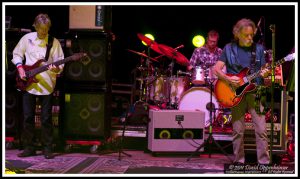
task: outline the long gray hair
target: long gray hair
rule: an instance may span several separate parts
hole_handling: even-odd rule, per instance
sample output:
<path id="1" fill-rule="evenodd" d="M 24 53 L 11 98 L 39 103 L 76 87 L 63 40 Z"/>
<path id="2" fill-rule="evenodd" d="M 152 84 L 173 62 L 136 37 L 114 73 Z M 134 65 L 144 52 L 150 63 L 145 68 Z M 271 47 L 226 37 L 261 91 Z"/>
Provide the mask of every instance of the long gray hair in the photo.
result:
<path id="1" fill-rule="evenodd" d="M 249 26 L 251 26 L 252 27 L 254 31 L 254 35 L 255 35 L 257 30 L 256 31 L 256 26 L 254 22 L 253 21 L 249 19 L 244 18 L 240 20 L 234 25 L 233 30 L 232 32 L 234 36 L 234 40 L 238 40 L 238 36 L 242 28 Z"/>

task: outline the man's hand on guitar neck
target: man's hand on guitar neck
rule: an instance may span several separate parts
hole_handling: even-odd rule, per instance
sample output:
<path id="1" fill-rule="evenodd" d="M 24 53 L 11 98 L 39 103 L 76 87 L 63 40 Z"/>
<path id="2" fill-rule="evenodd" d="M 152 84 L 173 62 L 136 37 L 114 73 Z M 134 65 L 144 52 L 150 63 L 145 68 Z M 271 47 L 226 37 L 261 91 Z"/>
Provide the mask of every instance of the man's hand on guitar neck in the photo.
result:
<path id="1" fill-rule="evenodd" d="M 51 63 L 48 67 L 48 71 L 49 70 L 54 73 L 59 73 L 60 69 L 59 67 L 52 64 Z"/>
<path id="2" fill-rule="evenodd" d="M 269 65 L 270 64 L 266 64 L 265 66 L 261 68 L 260 75 L 264 78 L 269 77 L 267 76 L 271 75 L 271 71 L 268 69 Z"/>

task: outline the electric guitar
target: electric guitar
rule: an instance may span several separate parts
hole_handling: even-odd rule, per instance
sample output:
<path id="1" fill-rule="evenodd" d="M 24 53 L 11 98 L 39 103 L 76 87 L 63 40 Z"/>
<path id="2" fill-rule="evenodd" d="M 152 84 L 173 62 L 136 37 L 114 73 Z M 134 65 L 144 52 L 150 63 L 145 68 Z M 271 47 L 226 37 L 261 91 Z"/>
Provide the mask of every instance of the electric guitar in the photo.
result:
<path id="1" fill-rule="evenodd" d="M 56 66 L 63 64 L 70 61 L 76 61 L 81 59 L 81 58 L 86 56 L 86 54 L 84 53 L 75 53 L 75 54 L 66 58 L 62 60 L 57 61 L 43 66 L 40 66 L 42 62 L 46 62 L 42 59 L 38 60 L 36 63 L 30 66 L 28 65 L 23 65 L 23 67 L 25 71 L 26 76 L 26 80 L 22 80 L 19 75 L 19 73 L 17 73 L 16 80 L 16 85 L 17 89 L 21 91 L 25 91 L 27 87 L 33 83 L 37 83 L 38 81 L 35 77 L 35 75 L 48 70 L 48 67 L 52 64 Z"/>
<path id="2" fill-rule="evenodd" d="M 248 75 L 248 73 L 250 69 L 246 67 L 241 70 L 238 74 L 225 74 L 228 76 L 236 76 L 240 78 L 239 87 L 236 88 L 224 81 L 219 79 L 216 82 L 214 90 L 215 95 L 217 99 L 220 104 L 221 105 L 226 108 L 230 108 L 236 106 L 243 98 L 245 93 L 247 93 L 255 90 L 257 86 L 253 83 L 251 83 L 251 81 L 259 76 L 262 69 L 252 74 Z M 276 62 L 276 66 L 281 64 L 286 61 L 290 61 L 295 59 L 295 54 L 293 53 L 288 55 L 282 59 Z M 270 64 L 269 66 L 263 68 L 271 68 Z"/>

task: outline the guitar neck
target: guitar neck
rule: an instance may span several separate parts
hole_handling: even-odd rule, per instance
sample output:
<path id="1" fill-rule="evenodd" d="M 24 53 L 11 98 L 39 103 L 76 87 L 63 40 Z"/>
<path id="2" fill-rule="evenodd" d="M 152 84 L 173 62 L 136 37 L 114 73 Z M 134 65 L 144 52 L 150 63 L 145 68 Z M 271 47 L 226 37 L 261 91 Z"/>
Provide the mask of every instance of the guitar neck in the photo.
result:
<path id="1" fill-rule="evenodd" d="M 248 80 L 251 81 L 259 76 L 261 72 L 261 70 L 258 71 L 248 76 Z M 283 63 L 284 61 L 285 63 L 285 59 L 283 57 L 282 59 L 276 62 L 275 65 L 276 66 L 277 66 Z M 269 66 L 266 68 L 271 69 L 272 66 Z"/>
<path id="2" fill-rule="evenodd" d="M 44 71 L 47 71 L 49 66 L 52 64 L 56 66 L 58 66 L 67 62 L 73 59 L 70 57 L 68 57 L 62 60 L 57 61 L 43 66 L 36 68 L 26 72 L 27 73 L 27 77 L 30 77 L 28 78 L 35 76 L 35 75 Z"/>

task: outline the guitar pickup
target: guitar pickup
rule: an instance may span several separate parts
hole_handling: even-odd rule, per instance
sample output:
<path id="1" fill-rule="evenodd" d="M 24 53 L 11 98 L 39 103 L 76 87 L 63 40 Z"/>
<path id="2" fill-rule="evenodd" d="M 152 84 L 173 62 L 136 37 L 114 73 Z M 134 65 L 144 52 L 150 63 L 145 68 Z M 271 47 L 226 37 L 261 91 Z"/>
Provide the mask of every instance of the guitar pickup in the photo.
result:
<path id="1" fill-rule="evenodd" d="M 244 83 L 248 83 L 249 81 L 247 77 L 246 76 L 242 78 Z"/>

